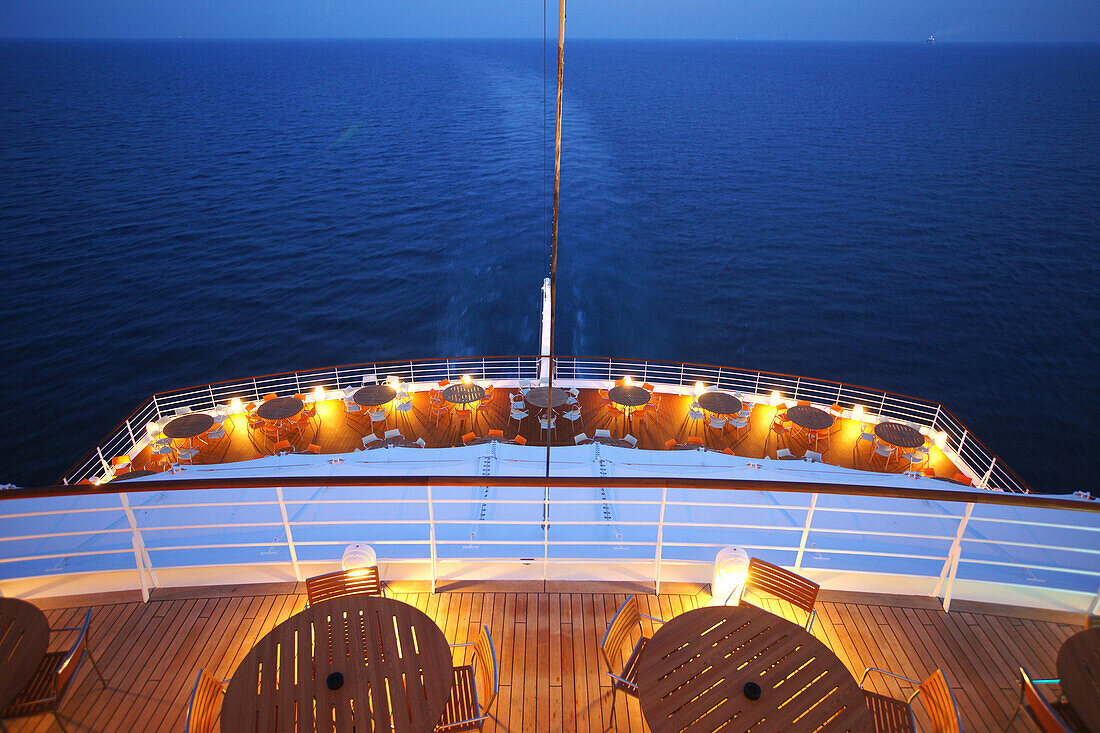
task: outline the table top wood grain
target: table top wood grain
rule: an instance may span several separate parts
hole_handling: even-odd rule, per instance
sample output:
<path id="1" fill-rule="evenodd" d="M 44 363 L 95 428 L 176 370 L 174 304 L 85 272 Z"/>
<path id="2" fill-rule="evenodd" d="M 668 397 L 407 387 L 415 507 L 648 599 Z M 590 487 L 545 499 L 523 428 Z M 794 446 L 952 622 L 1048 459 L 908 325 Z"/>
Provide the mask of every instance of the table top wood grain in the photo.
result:
<path id="1" fill-rule="evenodd" d="M 879 439 L 900 448 L 917 448 L 924 444 L 924 436 L 916 429 L 906 424 L 893 422 L 883 422 L 875 425 L 874 432 Z"/>
<path id="2" fill-rule="evenodd" d="M 787 409 L 787 416 L 790 421 L 807 430 L 823 430 L 828 428 L 834 423 L 834 417 L 828 412 L 809 405 L 796 405 Z"/>
<path id="3" fill-rule="evenodd" d="M 350 596 L 326 601 L 299 612 L 272 630 L 255 645 L 234 672 L 223 702 L 221 718 L 224 731 L 294 731 L 298 730 L 427 732 L 435 729 L 448 699 L 453 677 L 450 650 L 442 631 L 425 613 L 400 601 L 372 596 Z M 332 691 L 326 681 L 334 672 L 343 675 L 342 686 Z"/>
<path id="4" fill-rule="evenodd" d="M 262 419 L 271 421 L 286 420 L 298 415 L 304 408 L 304 401 L 296 397 L 283 397 L 266 401 L 257 407 L 255 414 Z"/>
<path id="5" fill-rule="evenodd" d="M 875 730 L 861 689 L 839 658 L 818 639 L 795 624 L 753 606 L 712 606 L 689 611 L 660 626 L 642 651 L 637 674 L 642 712 L 654 733 L 714 731 L 763 733 L 773 731 L 816 730 L 828 721 L 827 731 L 860 731 Z M 758 700 L 750 700 L 744 692 L 748 682 L 755 682 L 762 689 Z"/>
<path id="6" fill-rule="evenodd" d="M 557 408 L 567 404 L 570 395 L 566 390 L 554 387 L 552 397 L 548 387 L 537 387 L 529 390 L 524 396 L 525 401 L 530 405 L 541 408 Z"/>
<path id="7" fill-rule="evenodd" d="M 464 405 L 479 401 L 484 398 L 486 393 L 484 388 L 476 384 L 472 384 L 459 383 L 451 385 L 444 389 L 441 395 L 443 399 L 454 404 L 460 404 Z"/>
<path id="8" fill-rule="evenodd" d="M 610 388 L 609 392 L 609 397 L 611 401 L 619 405 L 632 408 L 640 407 L 645 405 L 650 401 L 651 397 L 650 393 L 642 387 L 638 386 L 632 386 L 621 385 Z"/>
<path id="9" fill-rule="evenodd" d="M 163 431 L 165 436 L 172 439 L 183 439 L 196 437 L 208 431 L 214 424 L 214 418 L 208 414 L 196 412 L 177 417 L 164 426 Z"/>
<path id="10" fill-rule="evenodd" d="M 712 413 L 722 415 L 728 415 L 740 412 L 743 408 L 742 402 L 732 394 L 718 391 L 714 391 L 701 394 L 697 400 L 700 406 L 705 410 Z"/>
<path id="11" fill-rule="evenodd" d="M 1078 633 L 1066 640 L 1059 649 L 1056 665 L 1061 682 L 1061 689 L 1073 710 L 1085 725 L 1091 730 L 1100 731 L 1100 628 L 1092 628 Z"/>
<path id="12" fill-rule="evenodd" d="M 394 400 L 397 395 L 397 391 L 388 385 L 384 384 L 373 384 L 364 386 L 358 390 L 353 395 L 353 399 L 355 403 L 361 406 L 374 407 L 385 405 Z"/>
<path id="13" fill-rule="evenodd" d="M 0 598 L 0 696 L 0 710 L 5 709 L 27 684 L 47 652 L 49 641 L 49 626 L 45 615 L 39 608 L 23 600 L 11 598 Z"/>

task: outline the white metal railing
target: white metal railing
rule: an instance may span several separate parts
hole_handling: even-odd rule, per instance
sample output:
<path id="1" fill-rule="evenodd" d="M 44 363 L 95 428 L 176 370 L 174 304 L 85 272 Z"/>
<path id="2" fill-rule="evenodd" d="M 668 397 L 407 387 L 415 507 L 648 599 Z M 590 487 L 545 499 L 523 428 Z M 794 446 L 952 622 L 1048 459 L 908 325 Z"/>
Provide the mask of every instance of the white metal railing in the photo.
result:
<path id="1" fill-rule="evenodd" d="M 944 437 L 944 447 L 979 488 L 1028 493 L 1028 487 L 939 403 L 840 383 L 795 376 L 717 366 L 654 361 L 572 357 L 555 358 L 555 382 L 567 386 L 574 383 L 605 382 L 628 375 L 663 388 L 690 390 L 698 381 L 726 390 L 766 396 L 778 391 L 784 400 L 804 399 L 827 405 L 838 404 L 849 410 L 858 404 L 871 415 L 915 423 Z M 64 476 L 62 483 L 89 481 L 105 473 L 112 457 L 129 454 L 143 445 L 146 424 L 173 413 L 177 409 L 209 410 L 238 398 L 245 401 L 258 400 L 266 393 L 306 393 L 319 386 L 327 391 L 361 385 L 363 378 L 373 376 L 381 380 L 393 375 L 412 385 L 432 383 L 469 374 L 480 381 L 533 380 L 539 377 L 540 356 L 489 356 L 477 357 L 371 363 L 263 376 L 160 393 L 149 398 Z"/>
<path id="2" fill-rule="evenodd" d="M 138 492 L 18 498 L 18 490 L 0 503 L 0 586 L 13 580 L 127 571 L 145 592 L 163 582 L 157 575 L 180 569 L 205 571 L 215 583 L 226 567 L 264 568 L 269 576 L 303 579 L 304 569 L 337 563 L 346 544 L 369 541 L 387 566 L 387 575 L 431 579 L 506 577 L 557 579 L 619 578 L 708 582 L 716 550 L 731 543 L 746 548 L 751 554 L 820 579 L 826 585 L 862 586 L 868 578 L 890 578 L 895 591 L 942 596 L 946 609 L 953 595 L 973 598 L 980 588 L 996 588 L 995 598 L 1012 588 L 1019 602 L 1060 593 L 1082 611 L 1095 606 L 1100 577 L 1100 511 L 1095 501 L 1017 497 L 1014 503 L 985 503 L 996 496 L 983 492 L 944 492 L 944 499 L 927 499 L 928 493 L 869 488 L 798 491 L 746 488 L 751 482 L 716 482 L 706 489 L 680 481 L 584 480 L 550 482 L 500 477 L 417 479 L 344 478 L 345 485 L 325 485 L 326 478 L 304 479 L 279 487 L 272 476 L 270 486 L 243 488 L 227 479 L 223 488 L 174 489 L 170 480 Z"/>

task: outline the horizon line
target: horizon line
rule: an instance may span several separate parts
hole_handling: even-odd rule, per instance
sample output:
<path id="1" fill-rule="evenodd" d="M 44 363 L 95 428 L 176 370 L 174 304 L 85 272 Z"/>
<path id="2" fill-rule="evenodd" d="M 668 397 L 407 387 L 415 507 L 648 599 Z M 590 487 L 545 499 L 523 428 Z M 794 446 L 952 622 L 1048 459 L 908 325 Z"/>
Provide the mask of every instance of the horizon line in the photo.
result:
<path id="1" fill-rule="evenodd" d="M 181 35 L 131 36 L 62 36 L 28 35 L 24 36 L 0 36 L 0 41 L 171 41 L 179 40 L 198 41 L 542 41 L 554 39 L 538 36 L 185 36 Z M 655 37 L 633 36 L 610 37 L 594 36 L 573 37 L 573 41 L 688 42 L 811 43 L 925 45 L 928 38 L 914 40 L 769 38 L 711 37 Z M 1100 45 L 1100 40 L 1036 40 L 1030 39 L 990 41 L 986 40 L 937 40 L 936 44 L 946 43 L 950 45 Z"/>

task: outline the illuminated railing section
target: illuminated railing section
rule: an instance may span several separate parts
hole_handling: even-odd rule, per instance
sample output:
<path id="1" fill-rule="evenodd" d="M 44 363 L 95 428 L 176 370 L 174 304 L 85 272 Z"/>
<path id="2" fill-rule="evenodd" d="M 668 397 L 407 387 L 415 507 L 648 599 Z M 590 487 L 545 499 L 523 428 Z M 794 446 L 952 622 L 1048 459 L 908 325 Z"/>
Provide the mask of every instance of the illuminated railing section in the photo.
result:
<path id="1" fill-rule="evenodd" d="M 572 357 L 560 357 L 555 360 L 555 384 L 601 385 L 629 375 L 640 383 L 649 382 L 659 389 L 689 393 L 698 382 L 754 396 L 759 400 L 807 400 L 823 405 L 838 404 L 849 412 L 857 407 L 867 419 L 901 420 L 919 425 L 948 453 L 977 487 L 1014 492 L 1028 492 L 1028 487 L 939 403 L 849 385 L 788 375 L 695 364 Z M 540 358 L 536 356 L 496 356 L 432 360 L 373 363 L 264 376 L 155 394 L 149 398 L 62 479 L 67 484 L 103 477 L 113 457 L 132 453 L 145 444 L 147 423 L 181 410 L 208 410 L 230 405 L 235 398 L 244 402 L 260 400 L 264 394 L 311 394 L 319 387 L 331 396 L 336 391 L 361 385 L 364 378 L 384 381 L 393 375 L 414 388 L 467 374 L 480 381 L 521 382 L 539 379 Z"/>
<path id="2" fill-rule="evenodd" d="M 810 491 L 746 488 L 748 481 L 549 480 L 502 477 L 451 477 L 416 486 L 413 479 L 345 478 L 346 485 L 328 486 L 321 477 L 306 485 L 239 488 L 229 479 L 223 488 L 173 489 L 171 481 L 148 482 L 143 491 L 0 500 L 0 579 L 45 578 L 112 571 L 136 572 L 143 590 L 162 584 L 156 573 L 176 569 L 205 569 L 216 579 L 226 566 L 267 570 L 269 577 L 302 578 L 307 569 L 334 565 L 347 544 L 366 541 L 375 548 L 389 576 L 432 580 L 513 577 L 560 579 L 692 580 L 706 583 L 718 549 L 731 544 L 830 584 L 860 587 L 866 578 L 891 578 L 895 589 L 944 597 L 973 595 L 979 587 L 1013 588 L 1018 600 L 1061 594 L 1082 610 L 1095 607 L 1100 578 L 1100 504 L 1080 499 L 998 495 L 977 491 L 939 492 L 825 486 Z"/>

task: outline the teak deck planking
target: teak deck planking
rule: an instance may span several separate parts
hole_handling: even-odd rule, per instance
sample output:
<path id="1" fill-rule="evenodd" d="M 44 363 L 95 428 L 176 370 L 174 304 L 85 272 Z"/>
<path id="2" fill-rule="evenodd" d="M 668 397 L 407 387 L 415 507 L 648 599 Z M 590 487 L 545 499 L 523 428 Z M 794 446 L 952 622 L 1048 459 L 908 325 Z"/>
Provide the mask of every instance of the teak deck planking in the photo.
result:
<path id="1" fill-rule="evenodd" d="M 105 692 L 86 662 L 60 710 L 66 726 L 75 731 L 182 731 L 193 683 L 200 667 L 225 681 L 260 637 L 305 606 L 304 584 L 156 590 L 148 604 L 123 599 L 94 606 L 89 645 L 109 682 Z M 832 649 L 857 679 L 867 665 L 920 679 L 942 666 L 947 674 L 966 730 L 1000 730 L 1014 709 L 1018 698 L 1017 669 L 1022 665 L 1036 678 L 1053 678 L 1059 644 L 1081 628 L 1051 613 L 956 602 L 957 610 L 945 614 L 931 598 L 824 592 L 812 633 Z M 490 629 L 500 668 L 500 691 L 489 712 L 485 731 L 605 731 L 609 725 L 611 692 L 599 653 L 601 638 L 625 593 L 583 592 L 596 586 L 577 582 L 577 592 L 527 592 L 498 584 L 440 593 L 391 592 L 389 596 L 420 608 L 439 625 L 450 643 L 474 641 L 482 624 Z M 710 601 L 707 591 L 638 596 L 642 613 L 667 620 Z M 618 694 L 615 731 L 648 732 L 636 699 Z M 83 599 L 42 601 L 52 628 L 77 623 L 89 606 L 66 606 Z M 5 730 L 21 732 L 57 730 L 51 716 L 4 720 Z M 868 688 L 902 699 L 911 688 L 891 678 L 872 675 Z M 454 663 L 467 663 L 472 652 L 468 646 L 452 649 Z M 63 648 L 72 638 L 55 633 L 51 648 Z M 631 638 L 614 664 L 621 667 L 634 642 Z M 764 608 L 789 616 L 779 603 L 764 601 Z M 643 632 L 652 636 L 654 623 L 643 618 Z M 1022 716 L 1012 730 L 1030 730 Z"/>
<path id="2" fill-rule="evenodd" d="M 346 414 L 341 400 L 328 400 L 318 403 L 318 421 L 298 434 L 292 433 L 287 437 L 298 452 L 314 443 L 325 453 L 346 453 L 362 447 L 362 438 L 372 431 L 380 437 L 386 429 L 398 428 L 406 439 L 424 438 L 428 448 L 462 445 L 461 436 L 470 431 L 483 438 L 490 429 L 503 430 L 506 440 L 520 434 L 531 445 L 545 445 L 545 435 L 539 426 L 536 409 L 528 408 L 529 417 L 519 422 L 510 419 L 508 397 L 519 390 L 498 389 L 492 406 L 478 411 L 471 426 L 453 421 L 450 411 L 436 420 L 430 413 L 427 392 L 412 393 L 412 408 L 404 413 L 387 407 L 385 423 L 372 424 L 366 412 Z M 559 417 L 550 445 L 574 446 L 574 435 L 583 432 L 592 437 L 597 429 L 609 429 L 615 438 L 632 433 L 638 440 L 638 449 L 665 450 L 666 440 L 673 439 L 682 444 L 692 435 L 702 438 L 707 447 L 720 451 L 728 447 L 740 456 L 751 458 L 775 458 L 778 447 L 789 447 L 795 456 L 801 456 L 807 448 L 806 438 L 797 436 L 780 444 L 769 430 L 777 408 L 759 403 L 751 413 L 748 432 L 738 441 L 730 427 L 719 433 L 704 422 L 690 420 L 688 413 L 693 397 L 662 393 L 658 411 L 650 413 L 648 425 L 632 427 L 621 414 L 600 406 L 597 390 L 581 390 L 579 400 L 583 416 L 575 425 Z M 250 431 L 244 415 L 233 415 L 227 422 L 227 436 L 207 447 L 196 444 L 201 449 L 193 462 L 197 464 L 222 463 L 248 460 L 272 453 L 272 442 L 257 431 Z M 869 443 L 859 441 L 859 420 L 838 419 L 823 459 L 826 463 L 867 470 L 872 450 Z M 939 476 L 953 478 L 958 469 L 943 452 L 933 446 L 928 464 Z M 133 469 L 154 468 L 148 447 L 132 460 Z M 907 470 L 908 463 L 896 460 L 886 470 L 897 473 Z M 871 470 L 884 470 L 879 462 Z"/>

